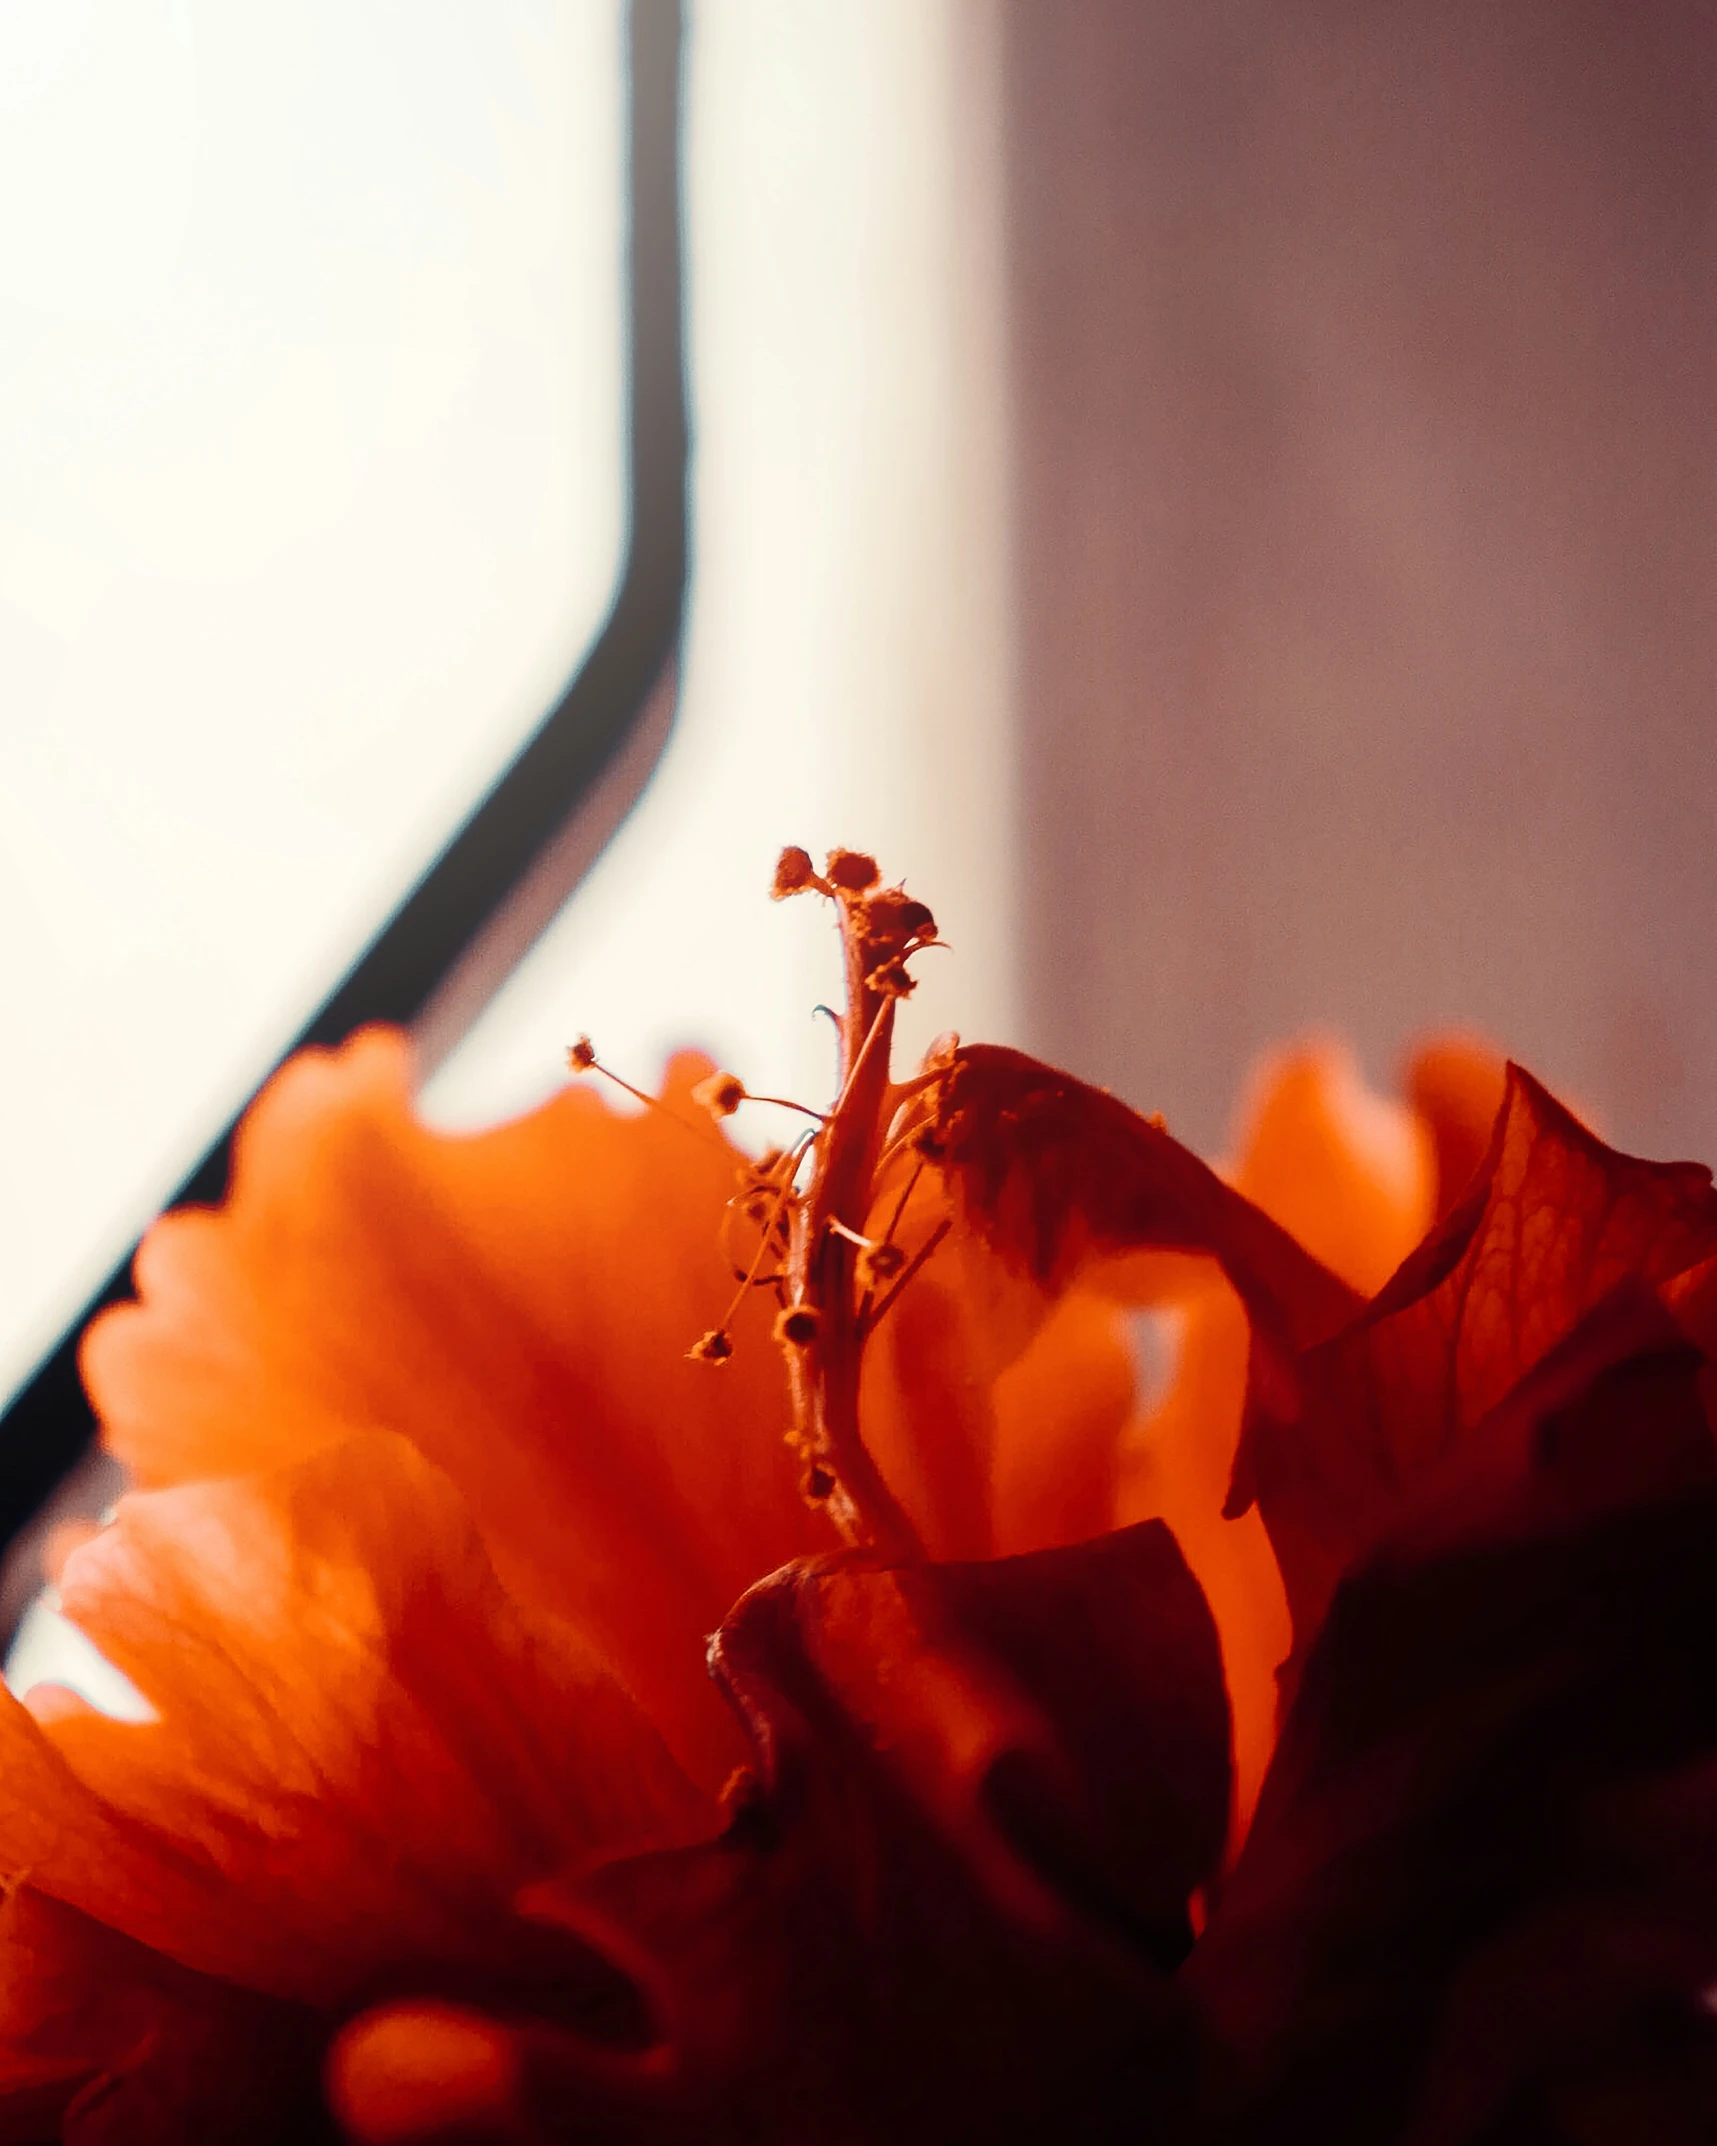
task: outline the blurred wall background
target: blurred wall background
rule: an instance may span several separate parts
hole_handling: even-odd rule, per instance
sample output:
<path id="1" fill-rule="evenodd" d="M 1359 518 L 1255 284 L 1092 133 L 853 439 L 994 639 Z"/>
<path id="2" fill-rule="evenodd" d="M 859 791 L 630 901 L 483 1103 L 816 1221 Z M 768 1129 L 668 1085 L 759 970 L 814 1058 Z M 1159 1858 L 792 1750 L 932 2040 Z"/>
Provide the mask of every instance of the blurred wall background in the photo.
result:
<path id="1" fill-rule="evenodd" d="M 1717 8 L 1683 0 L 1000 0 L 1011 339 L 1013 656 L 1017 689 L 1022 1021 L 1029 1041 L 1215 1146 L 1252 1053 L 1312 1023 L 1348 1032 L 1378 1078 L 1428 1024 L 1479 1027 L 1645 1152 L 1717 1153 L 1717 725 L 1713 725 Z"/>
<path id="2" fill-rule="evenodd" d="M 996 0 L 691 0 L 685 60 L 686 325 L 692 428 L 692 574 L 673 734 L 642 798 L 572 898 L 427 1087 L 425 1106 L 444 1125 L 478 1124 L 529 1106 L 564 1080 L 562 1046 L 585 1029 L 615 1067 L 648 1082 L 676 1043 L 699 1043 L 762 1091 L 822 1100 L 835 1077 L 829 1024 L 811 1010 L 839 986 L 834 924 L 819 902 L 770 905 L 766 893 L 782 844 L 865 847 L 930 901 L 955 953 L 923 967 L 925 987 L 903 1012 L 903 1059 L 944 1029 L 1018 1038 L 1011 578 L 1000 12 Z"/>

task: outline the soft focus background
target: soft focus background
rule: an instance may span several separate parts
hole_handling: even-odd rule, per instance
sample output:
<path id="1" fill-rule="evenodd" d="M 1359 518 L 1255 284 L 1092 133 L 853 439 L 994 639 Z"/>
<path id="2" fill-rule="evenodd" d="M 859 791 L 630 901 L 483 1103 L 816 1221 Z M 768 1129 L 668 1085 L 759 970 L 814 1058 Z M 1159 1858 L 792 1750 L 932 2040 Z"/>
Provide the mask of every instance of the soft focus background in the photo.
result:
<path id="1" fill-rule="evenodd" d="M 947 913 L 960 958 L 924 997 L 1104 1082 L 1215 1148 L 1258 1050 L 1313 1025 L 1345 1033 L 1380 1083 L 1427 1028 L 1473 1027 L 1526 1060 L 1626 1146 L 1717 1157 L 1717 11 L 1702 0 L 1364 0 L 915 0 L 891 7 L 729 0 L 695 13 L 690 194 L 698 547 L 683 733 L 647 803 L 445 1092 L 469 1112 L 514 1091 L 549 1006 L 623 1006 L 626 964 L 695 938 L 709 965 L 681 1002 L 721 1048 L 768 1003 L 775 1034 L 812 987 L 774 960 L 781 930 L 744 906 L 776 835 L 873 842 Z M 683 884 L 661 866 L 665 848 L 701 861 Z"/>
<path id="2" fill-rule="evenodd" d="M 1003 5 L 1013 413 L 1012 470 L 1025 1027 L 1032 1040 L 1212 1142 L 1251 1052 L 1310 1021 L 1345 1030 L 1378 1076 L 1426 1025 L 1477 1024 L 1643 1152 L 1717 1157 L 1717 9 L 1689 0 L 1009 0 Z"/>
<path id="3" fill-rule="evenodd" d="M 814 908 L 761 899 L 780 842 L 870 844 L 933 903 L 958 951 L 926 974 L 916 1021 L 1026 1041 L 1218 1147 L 1253 1053 L 1310 1025 L 1347 1032 L 1378 1080 L 1427 1026 L 1479 1027 L 1645 1152 L 1717 1154 L 1717 738 L 1712 729 L 1717 11 L 1700 0 L 1299 0 L 695 0 L 687 49 L 687 326 L 694 424 L 693 577 L 676 728 L 638 811 L 427 1095 L 445 1123 L 476 1123 L 542 1095 L 576 1031 L 646 1081 L 672 1041 L 702 1039 L 756 1084 L 826 1090 L 831 946 Z M 0 500 L 0 961 L 5 964 L 0 1342 L 17 1377 L 190 1159 L 185 1113 L 141 1108 L 156 1053 L 260 990 L 219 1078 L 235 1102 L 318 982 L 301 963 L 283 988 L 260 934 L 318 889 L 329 980 L 360 939 L 371 796 L 424 773 L 413 710 L 452 710 L 446 770 L 501 761 L 584 646 L 614 552 L 613 464 L 576 429 L 613 387 L 614 103 L 578 101 L 617 44 L 596 0 L 494 0 L 486 46 L 461 0 L 348 0 L 323 26 L 353 52 L 323 68 L 303 58 L 314 12 L 277 0 L 167 6 L 145 107 L 125 8 L 2 0 L 0 28 L 41 64 L 8 74 L 6 489 Z M 239 324 L 262 336 L 285 302 L 196 142 L 224 130 L 310 295 L 270 395 L 236 392 Z M 84 51 L 127 119 L 109 165 L 99 96 L 68 170 L 19 127 Z M 172 39 L 199 26 L 253 47 L 265 125 L 238 126 Z M 302 556 L 224 600 L 235 520 L 266 477 Z M 187 680 L 211 689 L 221 748 L 175 761 L 164 745 Z M 142 473 L 121 546 L 89 486 L 118 460 Z M 185 344 L 213 268 L 249 275 Z M 365 54 L 389 95 L 374 115 L 343 73 Z M 189 877 L 197 847 L 227 854 L 231 884 Z M 67 713 L 67 646 L 99 686 Z M 215 592 L 175 617 L 189 562 Z M 357 563 L 335 570 L 317 546 L 333 527 Z M 361 666 L 340 638 L 382 620 Z"/>
<path id="4" fill-rule="evenodd" d="M 552 702 L 600 623 L 619 563 L 624 527 L 620 286 L 622 101 L 620 0 L 0 0 L 0 1054 L 0 1394 L 50 1346 Z"/>

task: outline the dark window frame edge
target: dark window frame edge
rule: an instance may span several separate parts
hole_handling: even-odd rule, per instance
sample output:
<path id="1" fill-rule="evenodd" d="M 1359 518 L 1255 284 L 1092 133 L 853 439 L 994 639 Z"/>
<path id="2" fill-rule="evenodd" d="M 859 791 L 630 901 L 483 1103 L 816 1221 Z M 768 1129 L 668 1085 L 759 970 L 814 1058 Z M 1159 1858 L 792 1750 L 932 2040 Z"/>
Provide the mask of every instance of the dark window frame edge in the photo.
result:
<path id="1" fill-rule="evenodd" d="M 273 1067 L 303 1047 L 334 1044 L 367 1022 L 390 1022 L 414 1029 L 435 1058 L 446 1052 L 564 900 L 650 772 L 671 730 L 689 562 L 688 498 L 689 420 L 684 364 L 681 171 L 684 32 L 682 0 L 627 0 L 625 114 L 626 535 L 615 591 L 603 624 L 566 690 Z M 83 1329 L 101 1309 L 132 1294 L 133 1247 L 11 1398 L 0 1420 L 0 1544 L 16 1535 L 88 1449 L 96 1426 L 77 1368 Z M 166 1207 L 219 1201 L 226 1189 L 232 1142 L 242 1110 L 166 1202 Z"/>

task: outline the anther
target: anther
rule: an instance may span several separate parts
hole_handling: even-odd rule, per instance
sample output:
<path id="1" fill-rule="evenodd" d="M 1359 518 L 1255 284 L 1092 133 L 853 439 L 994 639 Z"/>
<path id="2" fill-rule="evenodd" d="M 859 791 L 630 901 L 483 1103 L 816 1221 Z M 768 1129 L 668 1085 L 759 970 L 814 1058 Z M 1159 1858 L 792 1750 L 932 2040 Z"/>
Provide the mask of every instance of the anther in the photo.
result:
<path id="1" fill-rule="evenodd" d="M 819 1314 L 813 1305 L 798 1303 L 785 1308 L 778 1316 L 773 1331 L 777 1341 L 796 1348 L 807 1348 L 814 1344 L 818 1336 L 820 1324 Z"/>
<path id="2" fill-rule="evenodd" d="M 936 935 L 935 918 L 927 905 L 907 895 L 903 888 L 882 889 L 871 896 L 866 906 L 866 921 L 872 938 L 884 937 L 899 942 L 934 939 Z"/>
<path id="3" fill-rule="evenodd" d="M 915 982 L 907 969 L 903 959 L 897 957 L 880 964 L 868 973 L 865 980 L 868 988 L 882 997 L 899 998 L 910 996 L 915 988 Z"/>
<path id="4" fill-rule="evenodd" d="M 782 900 L 815 886 L 818 878 L 809 853 L 799 846 L 788 846 L 782 850 L 778 859 L 771 891 L 771 899 Z"/>
<path id="5" fill-rule="evenodd" d="M 906 1254 L 899 1245 L 891 1242 L 884 1242 L 871 1245 L 861 1252 L 856 1264 L 857 1277 L 861 1286 L 868 1288 L 891 1279 L 898 1274 L 906 1263 Z"/>
<path id="6" fill-rule="evenodd" d="M 695 1085 L 691 1091 L 691 1100 L 717 1118 L 725 1118 L 734 1114 L 747 1095 L 744 1085 L 733 1073 L 718 1071 Z"/>
<path id="7" fill-rule="evenodd" d="M 576 1073 L 587 1072 L 595 1066 L 597 1055 L 589 1035 L 579 1035 L 566 1052 L 566 1062 L 569 1069 Z"/>
<path id="8" fill-rule="evenodd" d="M 828 853 L 826 867 L 827 880 L 845 893 L 862 894 L 875 885 L 880 875 L 876 859 L 864 853 L 836 848 Z"/>
<path id="9" fill-rule="evenodd" d="M 873 1333 L 913 1278 L 929 1260 L 948 1234 L 952 1226 L 950 1218 L 944 1218 L 907 1262 L 885 1295 L 865 1316 L 863 1331 L 866 1336 Z"/>
<path id="10" fill-rule="evenodd" d="M 724 1329 L 716 1329 L 705 1333 L 687 1353 L 690 1360 L 714 1363 L 723 1363 L 733 1355 L 733 1341 Z"/>

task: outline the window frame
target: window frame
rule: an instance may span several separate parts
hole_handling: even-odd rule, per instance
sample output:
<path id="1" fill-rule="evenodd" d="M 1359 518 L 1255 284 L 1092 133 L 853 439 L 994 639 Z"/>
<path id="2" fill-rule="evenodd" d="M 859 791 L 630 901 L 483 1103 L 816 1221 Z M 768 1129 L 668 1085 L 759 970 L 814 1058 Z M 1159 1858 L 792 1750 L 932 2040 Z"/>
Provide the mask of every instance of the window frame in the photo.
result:
<path id="1" fill-rule="evenodd" d="M 526 882 L 532 881 L 630 740 L 643 739 L 647 755 L 627 754 L 627 772 L 639 786 L 667 740 L 668 723 L 650 719 L 669 707 L 687 595 L 689 427 L 684 367 L 681 178 L 682 0 L 627 0 L 626 27 L 623 325 L 625 334 L 626 534 L 614 595 L 597 638 L 565 691 L 282 1055 L 339 1041 L 368 1021 L 415 1025 Z M 86 1450 L 96 1427 L 77 1369 L 82 1330 L 101 1308 L 131 1295 L 134 1245 L 9 1402 L 0 1421 L 0 1543 L 13 1537 Z M 165 1204 L 219 1202 L 227 1188 L 232 1142 L 241 1110 Z M 503 977 L 495 972 L 473 989 L 462 975 L 458 1014 L 467 1024 Z M 511 948 L 516 959 L 536 932 Z"/>

